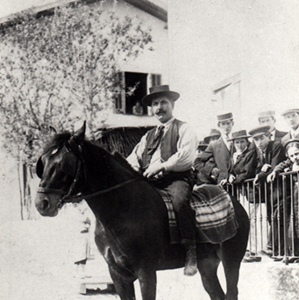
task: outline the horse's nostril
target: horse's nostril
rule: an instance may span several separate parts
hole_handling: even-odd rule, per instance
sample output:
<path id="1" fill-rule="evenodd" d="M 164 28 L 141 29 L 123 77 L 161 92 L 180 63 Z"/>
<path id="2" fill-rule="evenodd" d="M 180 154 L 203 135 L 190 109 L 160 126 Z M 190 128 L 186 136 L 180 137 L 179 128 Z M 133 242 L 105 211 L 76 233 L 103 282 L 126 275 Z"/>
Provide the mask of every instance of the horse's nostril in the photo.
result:
<path id="1" fill-rule="evenodd" d="M 47 210 L 49 207 L 49 201 L 47 200 L 43 200 L 42 203 L 42 207 L 43 211 Z"/>

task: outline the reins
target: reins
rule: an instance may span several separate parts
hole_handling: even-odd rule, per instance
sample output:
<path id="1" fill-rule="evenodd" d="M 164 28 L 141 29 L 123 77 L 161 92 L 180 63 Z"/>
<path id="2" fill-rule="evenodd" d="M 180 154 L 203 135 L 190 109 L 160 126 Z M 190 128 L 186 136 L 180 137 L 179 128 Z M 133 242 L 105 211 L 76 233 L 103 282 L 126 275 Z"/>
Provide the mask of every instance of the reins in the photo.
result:
<path id="1" fill-rule="evenodd" d="M 91 194 L 85 195 L 73 195 L 75 196 L 67 195 L 62 198 L 65 202 L 68 202 L 64 200 L 72 199 L 72 201 L 73 203 L 78 202 L 84 199 L 87 199 L 105 194 L 120 188 L 125 186 L 141 178 L 134 178 L 123 182 L 111 187 Z M 76 201 L 73 201 L 74 200 Z"/>
<path id="2" fill-rule="evenodd" d="M 136 181 L 141 178 L 136 178 L 130 179 L 118 184 L 100 191 L 95 192 L 91 194 L 85 195 L 80 194 L 82 193 L 75 194 L 77 195 L 72 195 L 72 193 L 79 179 L 80 174 L 82 167 L 82 163 L 81 158 L 77 157 L 78 161 L 77 163 L 75 176 L 66 195 L 65 195 L 58 201 L 57 206 L 59 209 L 62 208 L 63 204 L 66 203 L 72 202 L 73 203 L 79 202 L 84 199 L 87 199 L 98 196 L 103 195 L 110 192 L 123 187 L 131 183 Z M 57 193 L 62 195 L 65 194 L 65 191 L 58 189 L 47 188 L 39 187 L 37 191 L 39 193 Z"/>

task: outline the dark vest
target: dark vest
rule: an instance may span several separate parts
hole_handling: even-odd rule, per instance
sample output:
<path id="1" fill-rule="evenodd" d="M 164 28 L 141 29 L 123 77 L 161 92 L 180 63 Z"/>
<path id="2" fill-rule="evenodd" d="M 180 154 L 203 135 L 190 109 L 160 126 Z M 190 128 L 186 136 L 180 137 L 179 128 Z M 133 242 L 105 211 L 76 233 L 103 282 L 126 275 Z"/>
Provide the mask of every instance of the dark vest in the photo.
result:
<path id="1" fill-rule="evenodd" d="M 179 137 L 179 130 L 181 126 L 181 125 L 185 123 L 179 120 L 175 119 L 174 120 L 165 134 L 162 138 L 161 143 L 161 157 L 163 161 L 167 161 L 171 156 L 177 152 L 177 144 Z M 154 128 L 147 133 L 146 142 L 146 146 L 144 152 L 143 152 L 140 164 L 142 167 L 142 169 L 146 169 L 150 163 L 151 157 L 148 153 L 148 145 L 150 140 L 154 139 L 156 128 Z"/>

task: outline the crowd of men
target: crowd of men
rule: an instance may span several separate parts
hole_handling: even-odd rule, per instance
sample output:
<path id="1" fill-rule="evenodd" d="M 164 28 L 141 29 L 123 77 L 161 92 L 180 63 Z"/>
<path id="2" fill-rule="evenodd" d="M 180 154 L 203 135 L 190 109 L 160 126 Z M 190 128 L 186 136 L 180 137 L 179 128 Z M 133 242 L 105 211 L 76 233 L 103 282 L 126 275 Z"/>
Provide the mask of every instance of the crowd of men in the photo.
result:
<path id="1" fill-rule="evenodd" d="M 196 136 L 188 124 L 173 117 L 173 111 L 175 103 L 180 97 L 179 93 L 170 90 L 168 85 L 150 87 L 150 93 L 141 100 L 144 105 L 151 106 L 153 114 L 161 124 L 145 134 L 127 159 L 131 166 L 150 180 L 152 180 L 158 191 L 163 191 L 170 195 L 174 208 L 180 231 L 181 241 L 186 249 L 185 275 L 194 275 L 197 269 L 196 262 L 196 250 L 194 212 L 190 209 L 189 201 L 194 182 L 194 169 L 196 170 L 197 176 L 196 184 L 217 184 L 224 186 L 232 184 L 237 185 L 249 178 L 254 178 L 254 185 L 258 186 L 261 182 L 266 180 L 270 181 L 274 179 L 276 172 L 274 168 L 287 160 L 284 145 L 299 138 L 299 109 L 291 109 L 282 113 L 290 129 L 288 133 L 279 131 L 275 127 L 275 113 L 271 111 L 261 112 L 258 116 L 260 126 L 249 130 L 248 135 L 246 130 L 234 131 L 234 119 L 232 113 L 217 115 L 218 129 L 212 129 L 210 134 L 199 144 Z M 273 244 L 280 244 L 269 239 L 268 248 L 264 251 L 272 257 L 276 249 L 272 249 Z M 256 261 L 250 255 L 247 261 Z"/>

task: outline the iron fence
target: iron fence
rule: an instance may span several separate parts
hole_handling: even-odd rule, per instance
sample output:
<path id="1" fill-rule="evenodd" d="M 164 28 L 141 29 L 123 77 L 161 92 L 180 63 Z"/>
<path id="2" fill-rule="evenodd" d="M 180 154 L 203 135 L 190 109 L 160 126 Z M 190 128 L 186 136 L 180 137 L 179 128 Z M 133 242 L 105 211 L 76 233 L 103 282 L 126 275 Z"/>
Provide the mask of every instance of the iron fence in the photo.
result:
<path id="1" fill-rule="evenodd" d="M 249 255 L 254 256 L 264 253 L 272 257 L 272 259 L 277 261 L 282 260 L 287 264 L 299 260 L 299 194 L 298 192 L 299 172 L 286 172 L 278 175 L 274 182 L 269 183 L 265 181 L 254 185 L 254 179 L 249 179 L 240 184 L 227 185 L 227 190 L 238 199 L 247 211 L 250 221 L 250 233 L 248 241 L 248 245 Z"/>

